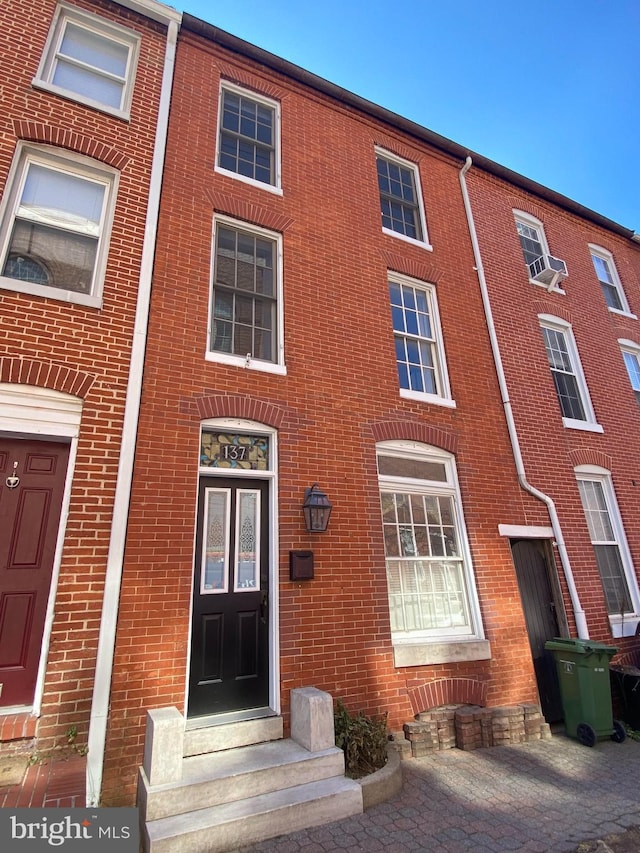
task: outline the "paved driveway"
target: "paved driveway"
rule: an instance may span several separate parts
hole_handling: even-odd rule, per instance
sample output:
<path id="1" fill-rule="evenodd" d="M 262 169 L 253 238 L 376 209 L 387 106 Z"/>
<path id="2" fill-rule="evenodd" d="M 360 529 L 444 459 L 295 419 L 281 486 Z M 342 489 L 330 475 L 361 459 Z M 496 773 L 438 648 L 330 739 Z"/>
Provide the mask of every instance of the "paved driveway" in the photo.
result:
<path id="1" fill-rule="evenodd" d="M 569 853 L 585 840 L 601 839 L 640 824 L 640 743 L 628 739 L 623 745 L 604 740 L 591 749 L 561 735 L 555 735 L 551 740 L 465 752 L 456 749 L 440 752 L 429 758 L 411 759 L 403 763 L 404 782 L 401 794 L 359 816 L 314 829 L 302 831 L 245 848 L 243 853 L 327 853 L 340 850 L 394 853 L 425 851 L 432 853 L 498 853 L 502 851 L 521 851 L 525 853 Z M 609 847 L 598 845 L 602 853 L 607 853 Z"/>

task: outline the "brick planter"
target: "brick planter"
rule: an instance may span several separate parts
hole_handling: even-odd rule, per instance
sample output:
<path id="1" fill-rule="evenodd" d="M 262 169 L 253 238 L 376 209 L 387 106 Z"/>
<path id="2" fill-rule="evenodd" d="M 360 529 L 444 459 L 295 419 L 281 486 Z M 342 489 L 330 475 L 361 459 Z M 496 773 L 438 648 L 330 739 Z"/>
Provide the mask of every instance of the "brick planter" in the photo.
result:
<path id="1" fill-rule="evenodd" d="M 418 714 L 416 720 L 405 724 L 403 728 L 406 739 L 410 742 L 412 757 L 422 757 L 436 751 L 455 747 L 466 750 L 546 739 L 551 737 L 550 729 L 537 705 L 524 704 L 512 706 L 491 708 L 469 705 L 440 707 Z"/>

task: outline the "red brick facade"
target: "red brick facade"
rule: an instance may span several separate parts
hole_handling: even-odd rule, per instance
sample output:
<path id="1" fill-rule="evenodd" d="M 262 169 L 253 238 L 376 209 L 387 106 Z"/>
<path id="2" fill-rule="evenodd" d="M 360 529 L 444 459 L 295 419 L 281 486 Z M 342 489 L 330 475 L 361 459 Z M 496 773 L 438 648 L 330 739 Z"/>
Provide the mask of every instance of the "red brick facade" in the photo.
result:
<path id="1" fill-rule="evenodd" d="M 117 504 L 127 464 L 122 442 L 126 395 L 136 396 L 129 370 L 136 318 L 139 287 L 152 254 L 144 239 L 167 39 L 166 25 L 107 0 L 79 0 L 73 5 L 138 33 L 141 44 L 129 119 L 117 117 L 34 83 L 55 11 L 54 0 L 7 0 L 1 33 L 0 218 L 13 197 L 10 176 L 15 154 L 26 143 L 114 170 L 118 180 L 101 305 L 90 306 L 17 289 L 0 276 L 0 400 L 25 399 L 13 423 L 0 405 L 0 463 L 4 441 L 49 436 L 19 420 L 46 388 L 71 407 L 78 429 L 52 433 L 74 449 L 41 668 L 33 705 L 6 709 L 0 728 L 2 741 L 36 737 L 40 751 L 59 745 L 73 727 L 81 745 L 98 730 L 93 762 L 103 776 L 91 793 L 104 805 L 133 805 L 148 709 L 174 706 L 187 717 L 194 599 L 200 562 L 199 482 L 252 482 L 202 465 L 202 427 L 269 437 L 267 560 L 272 570 L 268 601 L 269 697 L 261 710 L 282 714 L 288 727 L 290 689 L 313 685 L 368 713 L 387 712 L 391 730 L 438 705 L 467 704 L 491 707 L 538 704 L 539 691 L 514 549 L 518 542 L 542 542 L 561 634 L 579 634 L 578 598 L 591 638 L 616 645 L 629 661 L 636 650 L 632 626 L 610 617 L 575 478 L 576 466 L 609 473 L 628 544 L 632 604 L 640 606 L 634 562 L 640 558 L 637 510 L 638 409 L 618 341 L 640 344 L 640 247 L 625 230 L 479 157 L 460 183 L 466 150 L 186 15 L 178 40 L 155 256 L 139 421 L 133 414 L 124 446 L 137 434 L 131 500 Z M 439 452 L 452 472 L 461 510 L 457 530 L 465 551 L 472 631 L 440 635 L 412 658 L 392 634 L 376 449 L 392 442 Z M 281 283 L 283 356 L 272 363 L 209 351 L 214 230 L 221 222 L 273 237 Z M 400 392 L 388 277 L 421 284 L 436 296 L 450 392 L 439 400 Z M 222 83 L 279 109 L 281 179 L 273 188 L 217 168 L 220 88 Z M 564 426 L 540 328 L 539 314 L 572 331 L 593 405 L 594 422 L 589 429 Z M 429 238 L 422 243 L 382 229 L 376 151 L 416 166 Z M 515 225 L 514 209 L 542 224 L 550 254 L 565 260 L 569 273 L 559 292 L 530 283 Z M 630 311 L 608 311 L 590 256 L 590 243 L 613 257 Z M 307 533 L 301 508 L 305 490 L 317 481 L 334 505 L 327 532 Z M 505 413 L 512 410 L 527 481 L 556 504 L 559 523 L 553 530 L 546 502 L 520 485 Z M 290 553 L 314 552 L 314 579 L 290 580 Z M 507 386 L 501 390 L 482 292 L 484 275 Z M 475 256 L 463 192 L 466 180 L 482 257 Z M 104 655 L 96 690 L 110 701 L 100 710 L 94 697 L 99 632 Z M 108 627 L 118 616 L 112 672 Z M 113 547 L 126 522 L 124 560 Z M 99 730 L 103 718 L 107 726 L 103 766 Z"/>
<path id="2" fill-rule="evenodd" d="M 290 688 L 313 685 L 368 713 L 387 711 L 394 730 L 413 717 L 418 696 L 457 702 L 460 696 L 480 697 L 490 705 L 537 701 L 537 694 L 521 606 L 508 540 L 498 535 L 498 523 L 548 524 L 543 507 L 519 489 L 502 411 L 460 189 L 459 161 L 286 75 L 189 32 L 183 25 L 178 50 L 152 300 L 146 368 L 119 618 L 103 796 L 106 803 L 130 802 L 142 753 L 145 709 L 173 704 L 184 713 L 188 664 L 200 424 L 207 418 L 243 418 L 275 429 L 278 437 L 279 655 L 281 709 L 287 721 Z M 434 446 L 455 455 L 485 635 L 490 643 L 491 659 L 424 666 L 394 667 L 390 629 L 375 450 L 377 442 L 403 439 Z M 282 234 L 286 376 L 205 360 L 212 256 L 212 223 L 217 213 Z M 455 408 L 406 400 L 399 395 L 388 294 L 389 270 L 435 284 Z M 278 100 L 282 113 L 282 195 L 214 171 L 219 90 L 221 78 Z M 432 251 L 381 232 L 374 146 L 380 146 L 419 165 Z M 317 480 L 335 505 L 327 534 L 306 533 L 301 508 L 304 489 Z M 311 549 L 315 557 L 315 579 L 303 582 L 289 581 L 289 550 Z"/>
<path id="3" fill-rule="evenodd" d="M 112 2 L 78 0 L 73 6 L 138 34 L 139 55 L 129 119 L 119 118 L 34 84 L 57 6 L 55 0 L 7 0 L 2 6 L 0 37 L 0 192 L 6 206 L 12 189 L 9 170 L 21 143 L 32 143 L 35 151 L 57 151 L 70 161 L 87 163 L 114 168 L 119 177 L 100 307 L 90 307 L 60 298 L 52 288 L 47 295 L 14 292 L 11 278 L 0 279 L 0 388 L 3 393 L 38 399 L 44 389 L 59 392 L 82 407 L 77 437 L 55 431 L 62 443 L 71 443 L 75 457 L 66 516 L 61 520 L 62 556 L 54 568 L 50 605 L 52 617 L 45 628 L 42 643 L 44 658 L 35 692 L 20 713 L 0 717 L 2 741 L 36 737 L 36 747 L 41 754 L 66 742 L 68 729 L 77 730 L 77 745 L 86 744 L 91 706 L 105 575 L 120 454 L 123 420 L 147 210 L 147 204 L 167 34 L 167 27 Z M 9 440 L 31 431 L 21 423 L 11 423 L 11 411 L 2 412 L 0 438 Z M 3 635 L 3 665 L 17 636 L 8 642 Z M 47 437 L 46 430 L 34 429 L 33 438 Z"/>
<path id="4" fill-rule="evenodd" d="M 628 653 L 636 646 L 632 638 L 613 634 L 573 469 L 581 465 L 596 466 L 610 473 L 632 560 L 635 565 L 640 557 L 637 490 L 639 479 L 638 406 L 621 353 L 620 339 L 637 343 L 640 339 L 637 315 L 640 305 L 640 247 L 627 230 L 587 213 L 581 216 L 501 181 L 473 168 L 468 177 L 485 272 L 524 462 L 530 483 L 552 497 L 557 506 L 580 600 L 585 611 L 591 638 L 619 647 L 621 653 Z M 570 325 L 600 432 L 564 426 L 541 334 L 538 315 L 556 317 Z M 515 228 L 514 210 L 527 214 L 542 224 L 551 253 L 565 261 L 569 275 L 561 284 L 562 293 L 530 283 Z M 615 265 L 630 311 L 609 310 L 591 258 L 590 245 L 606 250 Z M 632 635 L 636 623 L 627 626 Z"/>

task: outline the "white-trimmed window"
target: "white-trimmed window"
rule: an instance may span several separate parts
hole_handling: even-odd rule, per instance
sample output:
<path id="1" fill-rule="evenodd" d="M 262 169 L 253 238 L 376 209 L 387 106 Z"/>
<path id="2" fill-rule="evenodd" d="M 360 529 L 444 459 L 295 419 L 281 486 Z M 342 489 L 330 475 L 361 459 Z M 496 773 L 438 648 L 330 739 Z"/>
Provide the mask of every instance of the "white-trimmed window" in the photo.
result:
<path id="1" fill-rule="evenodd" d="M 220 90 L 220 100 L 218 146 L 216 165 L 217 170 L 261 187 L 280 190 L 280 106 L 277 102 L 224 81 Z"/>
<path id="2" fill-rule="evenodd" d="M 462 511 L 454 457 L 441 450 L 414 441 L 381 442 L 377 447 L 379 480 L 392 637 L 394 644 L 482 638 L 482 631 L 471 561 Z"/>
<path id="3" fill-rule="evenodd" d="M 383 231 L 394 236 L 398 236 L 429 248 L 419 175 L 417 166 L 382 149 L 376 148 L 376 162 Z"/>
<path id="4" fill-rule="evenodd" d="M 396 273 L 389 273 L 389 287 L 396 359 L 401 396 L 413 399 L 453 406 L 448 380 L 435 287 Z"/>
<path id="5" fill-rule="evenodd" d="M 224 217 L 216 217 L 214 222 L 213 251 L 213 277 L 209 331 L 208 358 L 229 364 L 272 372 L 284 373 L 283 322 L 281 261 L 282 252 L 281 235 Z"/>
<path id="6" fill-rule="evenodd" d="M 133 31 L 92 14 L 65 4 L 60 4 L 55 15 L 38 71 L 33 84 L 123 118 L 128 118 L 131 104 L 135 73 L 140 43 L 140 36 Z"/>
<path id="7" fill-rule="evenodd" d="M 549 248 L 542 223 L 538 220 L 521 211 L 514 211 L 517 232 L 530 281 L 534 284 L 542 286 L 555 292 L 562 293 L 566 292 L 559 286 L 560 282 L 566 278 L 566 267 L 562 261 L 550 255 Z"/>
<path id="8" fill-rule="evenodd" d="M 609 310 L 626 314 L 630 314 L 629 306 L 611 253 L 601 247 L 589 244 L 589 247 L 594 268 L 602 289 L 605 300 Z"/>
<path id="9" fill-rule="evenodd" d="M 575 469 L 582 504 L 605 596 L 608 612 L 615 636 L 625 636 L 624 625 L 625 617 L 640 614 L 640 597 L 637 581 L 612 482 L 610 472 L 597 466 L 584 465 Z M 636 618 L 633 622 L 633 627 L 627 625 L 631 635 L 635 632 Z"/>
<path id="10" fill-rule="evenodd" d="M 597 423 L 578 353 L 571 325 L 558 318 L 545 315 L 539 315 L 540 322 L 545 348 L 565 426 L 567 427 L 602 432 L 602 427 Z"/>
<path id="11" fill-rule="evenodd" d="M 640 404 L 640 346 L 632 341 L 624 339 L 619 339 L 618 342 L 621 348 L 622 355 L 632 388 L 637 402 Z"/>
<path id="12" fill-rule="evenodd" d="M 0 214 L 0 287 L 92 306 L 100 306 L 117 181 L 117 173 L 87 158 L 42 147 L 21 145 L 14 160 Z"/>

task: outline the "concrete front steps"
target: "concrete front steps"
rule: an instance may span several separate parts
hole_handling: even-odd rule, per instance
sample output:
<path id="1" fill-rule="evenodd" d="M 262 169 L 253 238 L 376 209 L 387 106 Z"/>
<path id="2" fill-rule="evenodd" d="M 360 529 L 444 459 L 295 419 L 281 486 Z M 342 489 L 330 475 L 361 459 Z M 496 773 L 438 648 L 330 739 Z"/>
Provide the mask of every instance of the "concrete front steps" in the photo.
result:
<path id="1" fill-rule="evenodd" d="M 282 718 L 272 717 L 185 731 L 183 718 L 175 708 L 149 711 L 144 765 L 140 770 L 138 792 L 144 850 L 148 853 L 222 853 L 265 839 L 340 819 L 363 811 L 362 786 L 344 777 L 344 755 L 334 746 L 333 707 L 331 696 L 312 687 L 292 691 L 292 738 L 282 739 Z"/>

